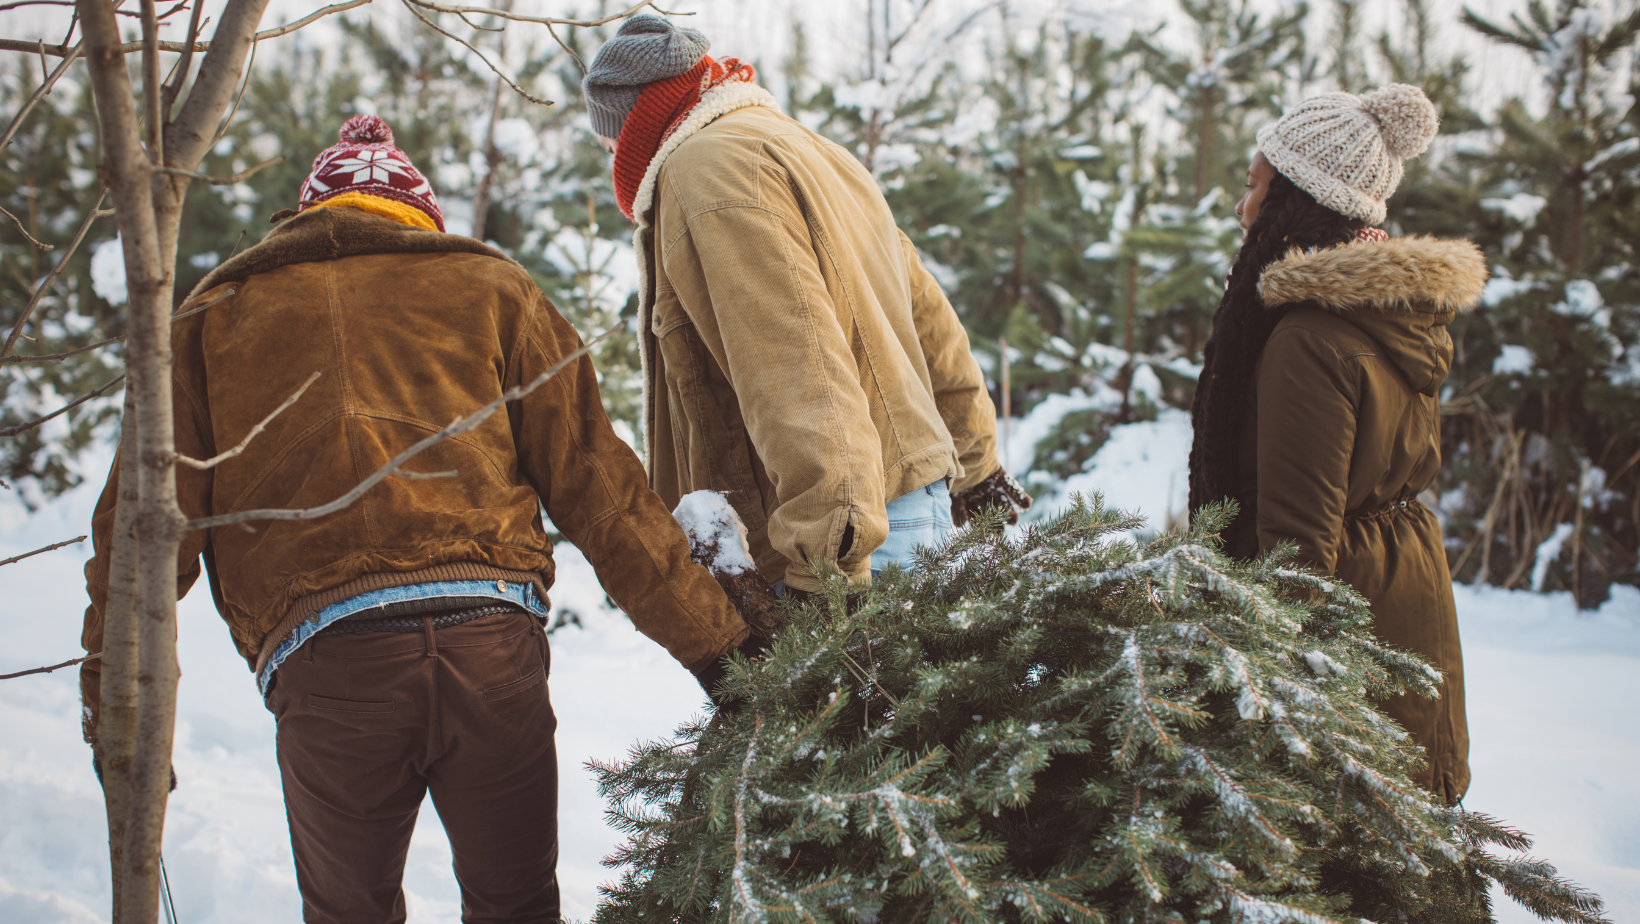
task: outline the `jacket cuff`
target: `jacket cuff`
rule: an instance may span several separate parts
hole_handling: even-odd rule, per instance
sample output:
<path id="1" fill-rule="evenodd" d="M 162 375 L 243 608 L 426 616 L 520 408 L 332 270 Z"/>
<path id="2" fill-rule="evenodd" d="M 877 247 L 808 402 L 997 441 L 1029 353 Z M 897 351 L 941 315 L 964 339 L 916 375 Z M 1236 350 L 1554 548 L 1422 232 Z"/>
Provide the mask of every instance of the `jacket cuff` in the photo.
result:
<path id="1" fill-rule="evenodd" d="M 742 623 L 741 629 L 732 636 L 732 640 L 717 653 L 705 658 L 683 665 L 692 673 L 698 676 L 701 672 L 740 648 L 750 637 L 752 631 L 750 627 Z"/>
<path id="2" fill-rule="evenodd" d="M 787 588 L 813 593 L 821 592 L 825 586 L 824 582 L 813 574 L 807 567 L 791 563 L 787 568 L 785 582 Z M 843 571 L 851 585 L 862 588 L 869 587 L 872 582 L 869 557 Z"/>

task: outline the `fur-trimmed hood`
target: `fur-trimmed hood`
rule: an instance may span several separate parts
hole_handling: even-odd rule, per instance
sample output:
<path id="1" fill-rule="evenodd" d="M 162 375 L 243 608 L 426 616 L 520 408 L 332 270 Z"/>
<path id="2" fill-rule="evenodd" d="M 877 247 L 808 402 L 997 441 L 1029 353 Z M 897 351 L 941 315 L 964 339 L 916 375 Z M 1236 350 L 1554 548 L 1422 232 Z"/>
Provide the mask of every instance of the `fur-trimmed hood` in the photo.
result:
<path id="1" fill-rule="evenodd" d="M 1382 350 L 1382 356 L 1401 370 L 1410 385 L 1419 392 L 1435 396 L 1450 369 L 1453 347 L 1446 326 L 1458 312 L 1469 310 L 1481 297 L 1489 273 L 1481 250 L 1470 241 L 1401 236 L 1377 242 L 1351 243 L 1313 252 L 1297 249 L 1265 268 L 1257 286 L 1262 301 L 1271 309 L 1317 308 L 1335 314 L 1370 336 Z"/>
<path id="2" fill-rule="evenodd" d="M 310 209 L 281 222 L 256 244 L 215 268 L 191 291 L 190 299 L 226 282 L 238 281 L 291 264 L 326 261 L 361 255 L 392 253 L 472 253 L 515 263 L 510 257 L 474 238 L 416 228 L 370 212 L 343 206 Z"/>
<path id="3" fill-rule="evenodd" d="M 1257 287 L 1264 304 L 1275 307 L 1310 301 L 1338 314 L 1373 311 L 1389 312 L 1454 313 L 1469 309 L 1480 299 L 1489 274 L 1483 254 L 1473 242 L 1413 236 L 1374 242 L 1346 244 L 1314 252 L 1294 248 L 1287 256 L 1265 268 Z"/>

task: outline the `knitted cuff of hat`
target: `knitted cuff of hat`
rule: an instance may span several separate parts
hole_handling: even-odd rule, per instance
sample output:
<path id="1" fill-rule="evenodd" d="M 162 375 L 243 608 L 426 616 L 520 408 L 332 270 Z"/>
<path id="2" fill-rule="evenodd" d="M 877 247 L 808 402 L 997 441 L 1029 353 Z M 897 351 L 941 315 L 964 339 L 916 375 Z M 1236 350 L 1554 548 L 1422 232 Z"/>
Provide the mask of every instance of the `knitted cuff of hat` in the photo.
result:
<path id="1" fill-rule="evenodd" d="M 1287 144 L 1280 131 L 1280 122 L 1265 127 L 1256 134 L 1258 148 L 1274 168 L 1315 199 L 1320 205 L 1347 217 L 1362 220 L 1371 225 L 1381 224 L 1387 216 L 1387 202 L 1359 191 L 1343 180 L 1320 168 Z M 1394 174 L 1389 184 L 1392 188 L 1400 181 L 1400 165 L 1397 161 L 1391 169 Z"/>
<path id="2" fill-rule="evenodd" d="M 628 220 L 634 220 L 633 203 L 651 161 L 664 141 L 698 104 L 703 93 L 727 82 L 752 82 L 755 78 L 755 69 L 736 58 L 729 58 L 720 63 L 707 56 L 693 69 L 677 77 L 653 83 L 646 87 L 626 119 L 619 135 L 613 166 L 613 177 L 618 205 Z"/>
<path id="3" fill-rule="evenodd" d="M 348 207 L 373 213 L 413 227 L 435 232 L 439 230 L 433 219 L 419 208 L 381 197 L 357 192 L 346 192 L 312 205 L 311 209 L 330 207 Z"/>

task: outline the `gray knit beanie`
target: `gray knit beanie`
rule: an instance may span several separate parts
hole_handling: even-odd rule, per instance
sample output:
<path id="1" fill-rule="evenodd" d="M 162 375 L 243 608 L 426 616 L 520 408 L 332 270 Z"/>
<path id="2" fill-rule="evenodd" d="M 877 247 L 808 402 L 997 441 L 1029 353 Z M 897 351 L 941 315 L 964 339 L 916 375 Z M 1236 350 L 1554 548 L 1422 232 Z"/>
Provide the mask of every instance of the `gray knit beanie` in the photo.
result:
<path id="1" fill-rule="evenodd" d="M 1386 201 L 1403 178 L 1403 159 L 1423 153 L 1432 141 L 1440 124 L 1436 108 L 1419 88 L 1405 84 L 1393 84 L 1359 97 L 1345 93 L 1324 94 L 1301 102 L 1277 122 L 1257 132 L 1258 147 L 1272 166 L 1325 207 L 1376 226 L 1386 219 Z"/>
<path id="2" fill-rule="evenodd" d="M 647 84 L 683 74 L 698 64 L 710 48 L 710 41 L 698 30 L 676 26 L 660 16 L 645 14 L 631 17 L 622 24 L 616 35 L 599 50 L 584 80 L 584 87 L 592 128 L 599 135 L 618 139 L 623 124 Z"/>

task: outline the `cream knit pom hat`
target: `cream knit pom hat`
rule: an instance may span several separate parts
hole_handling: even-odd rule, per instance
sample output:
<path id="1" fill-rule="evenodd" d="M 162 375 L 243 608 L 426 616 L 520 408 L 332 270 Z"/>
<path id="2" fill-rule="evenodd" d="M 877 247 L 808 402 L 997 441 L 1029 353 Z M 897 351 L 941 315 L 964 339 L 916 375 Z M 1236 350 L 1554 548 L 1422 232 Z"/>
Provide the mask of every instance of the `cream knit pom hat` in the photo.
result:
<path id="1" fill-rule="evenodd" d="M 1403 178 L 1402 160 L 1425 152 L 1437 132 L 1439 121 L 1435 107 L 1419 88 L 1405 84 L 1393 84 L 1359 97 L 1345 93 L 1322 94 L 1302 102 L 1276 122 L 1257 132 L 1258 148 L 1277 170 L 1325 207 L 1376 226 L 1386 218 L 1386 201 Z"/>

